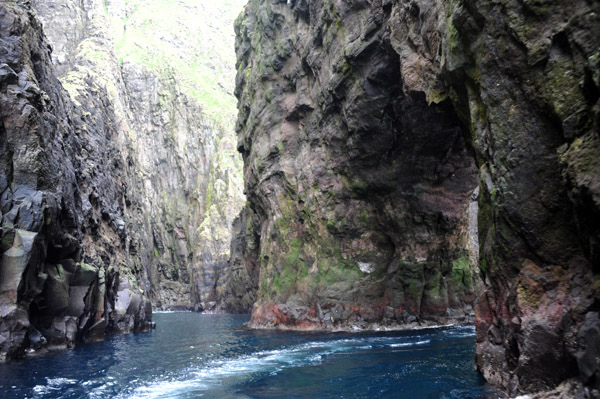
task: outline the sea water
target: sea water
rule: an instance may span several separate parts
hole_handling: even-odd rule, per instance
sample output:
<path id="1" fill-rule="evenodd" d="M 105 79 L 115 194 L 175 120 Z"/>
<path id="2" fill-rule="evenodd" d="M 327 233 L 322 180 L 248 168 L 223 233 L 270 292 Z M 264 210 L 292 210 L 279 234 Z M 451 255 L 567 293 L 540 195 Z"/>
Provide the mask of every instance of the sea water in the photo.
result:
<path id="1" fill-rule="evenodd" d="M 39 355 L 0 366 L 0 398 L 11 398 L 191 398 L 229 399 L 234 398 L 362 398 L 453 399 L 498 398 L 473 367 L 475 332 L 471 325 L 392 332 L 326 333 L 308 333 L 254 330 L 245 328 L 249 316 L 184 313 L 154 314 L 157 328 L 147 333 L 114 336 L 103 342 L 80 345 L 73 349 Z"/>

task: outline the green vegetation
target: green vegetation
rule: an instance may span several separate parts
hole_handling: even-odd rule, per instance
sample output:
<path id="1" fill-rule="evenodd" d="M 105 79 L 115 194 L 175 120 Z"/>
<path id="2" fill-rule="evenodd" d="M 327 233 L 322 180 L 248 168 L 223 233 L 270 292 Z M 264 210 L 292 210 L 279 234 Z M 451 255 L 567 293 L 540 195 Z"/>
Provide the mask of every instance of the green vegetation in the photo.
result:
<path id="1" fill-rule="evenodd" d="M 290 252 L 287 258 L 289 264 L 295 266 L 298 264 L 298 260 L 300 251 L 301 246 L 302 248 L 302 243 L 300 239 L 296 238 L 291 241 L 289 245 L 290 247 Z"/>
<path id="2" fill-rule="evenodd" d="M 294 269 L 290 266 L 286 266 L 280 274 L 276 274 L 273 281 L 272 286 L 273 290 L 275 294 L 282 293 L 290 290 L 294 288 L 296 279 L 296 273 Z"/>
<path id="3" fill-rule="evenodd" d="M 466 254 L 457 259 L 452 262 L 452 277 L 457 283 L 462 284 L 467 287 L 472 287 L 472 277 L 471 272 L 470 261 Z"/>
<path id="4" fill-rule="evenodd" d="M 323 259 L 320 261 L 321 267 L 320 273 L 315 277 L 318 283 L 323 286 L 329 286 L 335 283 L 343 281 L 347 281 L 351 282 L 356 281 L 362 278 L 363 274 L 353 262 L 345 260 L 340 256 L 333 259 Z"/>
<path id="5" fill-rule="evenodd" d="M 141 0 L 125 0 L 125 18 L 112 14 L 111 8 L 105 4 L 105 9 L 111 20 L 111 29 L 115 44 L 116 51 L 121 63 L 125 61 L 140 65 L 163 77 L 174 78 L 184 93 L 201 104 L 206 114 L 227 125 L 232 125 L 236 112 L 236 103 L 233 92 L 235 53 L 233 47 L 233 21 L 244 5 L 245 0 L 229 0 L 220 2 L 184 0 L 155 0 L 151 2 L 145 2 Z M 212 24 L 213 20 L 224 20 L 225 23 Z"/>

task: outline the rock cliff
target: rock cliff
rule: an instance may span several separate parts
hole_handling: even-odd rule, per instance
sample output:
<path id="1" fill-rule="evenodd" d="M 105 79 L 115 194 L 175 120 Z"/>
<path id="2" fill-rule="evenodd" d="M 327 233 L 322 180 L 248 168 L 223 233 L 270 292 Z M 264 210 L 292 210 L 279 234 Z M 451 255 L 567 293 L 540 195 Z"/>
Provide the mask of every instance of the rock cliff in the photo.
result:
<path id="1" fill-rule="evenodd" d="M 228 58 L 206 58 L 206 48 L 185 48 L 184 28 L 168 33 L 159 25 L 149 24 L 143 10 L 158 18 L 157 11 L 133 1 L 121 2 L 55 0 L 1 3 L 0 8 L 1 60 L 2 72 L 1 94 L 0 191 L 2 195 L 2 242 L 0 348 L 1 359 L 20 356 L 24 351 L 69 346 L 81 341 L 100 339 L 109 333 L 145 330 L 150 326 L 152 303 L 155 309 L 219 309 L 229 274 L 230 227 L 243 202 L 241 176 L 232 125 L 233 89 L 215 78 L 207 88 L 201 84 L 228 66 Z M 198 64 L 211 63 L 215 72 L 189 67 L 189 59 L 174 64 L 162 63 L 164 41 L 181 41 L 175 50 L 202 59 Z M 221 8 L 206 10 L 205 18 L 228 19 Z M 171 13 L 178 18 L 191 12 L 178 3 Z M 226 24 L 217 23 L 204 35 L 219 35 Z M 182 83 L 182 73 L 197 74 Z M 224 40 L 233 43 L 233 31 Z"/>
<path id="2" fill-rule="evenodd" d="M 390 8 L 362 6 L 362 14 L 349 5 L 312 3 L 305 12 L 298 6 L 252 1 L 237 22 L 238 44 L 239 148 L 245 160 L 245 178 L 251 216 L 243 229 L 257 235 L 255 262 L 259 269 L 258 300 L 251 325 L 287 328 L 359 328 L 473 320 L 473 306 L 480 276 L 477 270 L 476 217 L 469 217 L 477 192 L 477 168 L 463 135 L 463 124 L 449 100 L 429 105 L 423 92 L 404 92 L 400 72 L 400 61 L 390 34 Z"/>
<path id="3" fill-rule="evenodd" d="M 1 73 L 0 97 L 1 111 L 0 189 L 2 193 L 2 259 L 0 281 L 0 360 L 21 355 L 24 350 L 65 347 L 81 340 L 96 340 L 111 332 L 130 332 L 148 329 L 151 318 L 151 304 L 145 292 L 148 279 L 146 271 L 129 255 L 138 249 L 126 230 L 126 203 L 123 187 L 127 165 L 112 142 L 118 135 L 116 114 L 112 108 L 104 106 L 102 97 L 90 94 L 75 106 L 56 78 L 51 62 L 50 48 L 42 32 L 39 21 L 26 3 L 2 3 L 0 7 Z"/>
<path id="4" fill-rule="evenodd" d="M 229 274 L 228 264 L 231 225 L 243 202 L 240 160 L 236 154 L 232 123 L 235 108 L 233 98 L 233 33 L 230 26 L 236 11 L 242 6 L 240 0 L 217 6 L 190 2 L 169 2 L 149 3 L 139 0 L 130 2 L 53 0 L 33 2 L 56 53 L 54 59 L 63 83 L 74 98 L 89 91 L 86 80 L 107 87 L 107 99 L 120 116 L 122 141 L 118 146 L 131 168 L 126 178 L 129 199 L 137 209 L 132 227 L 141 233 L 137 239 L 143 250 L 142 256 L 149 275 L 151 297 L 156 309 L 190 310 L 214 310 L 222 300 L 222 292 Z M 231 44 L 217 49 L 212 42 L 217 39 Z M 163 18 L 167 11 L 172 17 Z"/>
<path id="5" fill-rule="evenodd" d="M 238 147 L 243 156 L 246 193 L 245 223 L 237 223 L 238 239 L 233 247 L 238 274 L 257 281 L 257 300 L 251 324 L 258 327 L 336 329 L 470 320 L 475 309 L 477 332 L 476 364 L 487 380 L 513 394 L 551 389 L 566 381 L 555 394 L 564 397 L 598 397 L 600 387 L 599 292 L 600 192 L 600 47 L 600 4 L 596 1 L 578 0 L 567 5 L 560 1 L 474 0 L 275 1 L 251 0 L 236 22 L 238 67 L 235 93 L 239 98 Z"/>

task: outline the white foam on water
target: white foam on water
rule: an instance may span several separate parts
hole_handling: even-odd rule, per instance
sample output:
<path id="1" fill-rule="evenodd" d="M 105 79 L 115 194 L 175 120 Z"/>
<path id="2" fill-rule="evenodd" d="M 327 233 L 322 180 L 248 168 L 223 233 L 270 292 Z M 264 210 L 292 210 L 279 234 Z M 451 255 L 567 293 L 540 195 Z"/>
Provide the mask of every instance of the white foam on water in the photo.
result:
<path id="1" fill-rule="evenodd" d="M 457 325 L 443 331 L 441 335 L 447 336 L 461 338 L 459 337 L 464 337 L 475 336 L 475 326 L 471 325 Z"/>
<path id="2" fill-rule="evenodd" d="M 389 345 L 389 346 L 394 348 L 399 347 L 407 347 L 411 346 L 428 344 L 432 341 L 430 340 L 424 340 L 415 342 L 395 343 Z"/>
<path id="3" fill-rule="evenodd" d="M 129 399 L 139 399 L 143 398 L 154 399 L 173 397 L 178 393 L 202 391 L 210 387 L 216 386 L 229 377 L 245 376 L 254 373 L 266 372 L 274 374 L 284 369 L 317 363 L 321 361 L 323 355 L 344 349 L 335 347 L 337 342 L 313 342 L 289 348 L 263 351 L 231 359 L 223 359 L 210 361 L 202 367 L 185 370 L 181 380 L 174 379 L 160 380 L 146 386 L 136 388 L 132 395 L 128 396 Z"/>
<path id="4" fill-rule="evenodd" d="M 73 379 L 61 378 L 46 378 L 47 382 L 49 386 L 60 387 L 60 386 L 67 385 L 75 384 L 79 381 Z"/>
<path id="5" fill-rule="evenodd" d="M 192 313 L 192 311 L 190 310 L 164 310 L 160 311 L 153 311 L 152 314 L 164 314 L 181 313 Z"/>
<path id="6" fill-rule="evenodd" d="M 45 395 L 55 391 L 61 390 L 65 385 L 71 385 L 76 384 L 79 382 L 76 380 L 64 378 L 48 378 L 47 376 L 46 381 L 47 381 L 46 385 L 36 385 L 33 389 L 34 392 L 39 395 Z"/>
<path id="7" fill-rule="evenodd" d="M 285 348 L 259 351 L 254 353 L 233 358 L 213 360 L 200 367 L 191 367 L 174 376 L 164 377 L 144 386 L 136 388 L 127 395 L 119 397 L 131 399 L 156 399 L 176 397 L 180 394 L 194 392 L 195 395 L 201 395 L 201 391 L 222 387 L 228 378 L 247 378 L 256 373 L 266 373 L 273 375 L 289 368 L 300 367 L 320 364 L 330 355 L 372 350 L 376 348 L 412 346 L 430 343 L 430 340 L 424 340 L 417 336 L 411 337 L 373 337 L 341 339 L 329 341 L 315 341 Z"/>
<path id="8" fill-rule="evenodd" d="M 134 393 L 131 396 L 127 396 L 131 399 L 149 399 L 172 398 L 174 394 L 194 390 L 201 390 L 207 387 L 199 379 L 190 379 L 188 380 L 173 380 L 163 381 L 140 387 L 135 389 Z"/>

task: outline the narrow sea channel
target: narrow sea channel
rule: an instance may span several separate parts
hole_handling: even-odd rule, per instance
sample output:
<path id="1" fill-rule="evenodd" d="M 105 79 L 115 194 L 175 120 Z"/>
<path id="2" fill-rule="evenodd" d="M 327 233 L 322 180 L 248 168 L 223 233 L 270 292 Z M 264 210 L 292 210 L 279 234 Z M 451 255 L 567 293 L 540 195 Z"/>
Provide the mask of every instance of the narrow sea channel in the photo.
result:
<path id="1" fill-rule="evenodd" d="M 249 316 L 184 313 L 154 314 L 157 329 L 148 333 L 113 337 L 103 342 L 84 345 L 66 351 L 50 353 L 6 364 L 0 365 L 0 393 L 2 398 L 119 398 L 123 399 L 144 398 L 208 398 L 212 399 L 247 398 L 326 399 L 330 398 L 459 399 L 492 398 L 496 397 L 473 367 L 475 332 L 472 326 L 463 326 L 395 332 L 345 333 L 306 333 L 250 330 L 245 327 Z"/>

